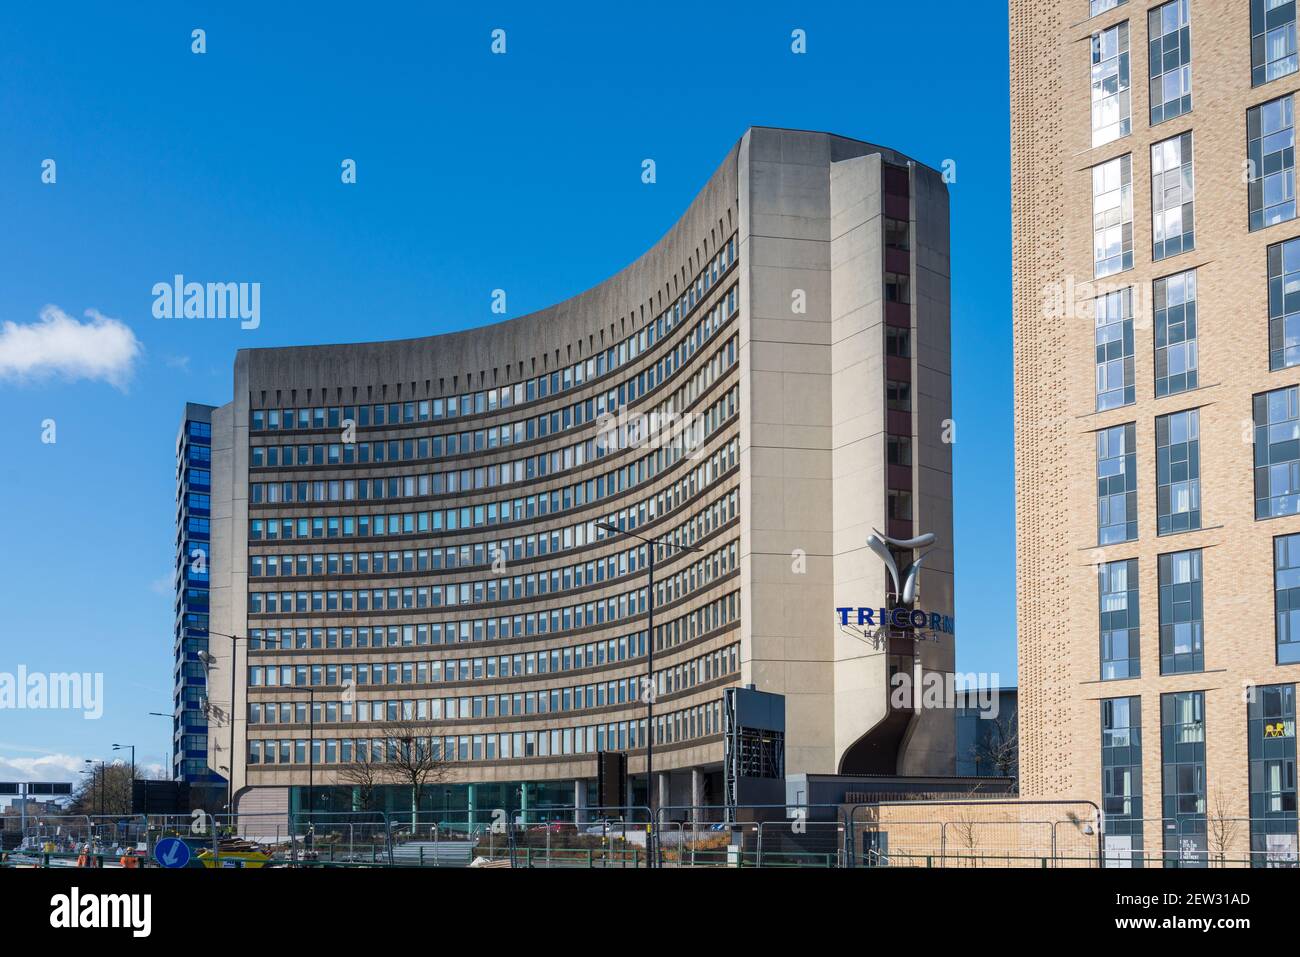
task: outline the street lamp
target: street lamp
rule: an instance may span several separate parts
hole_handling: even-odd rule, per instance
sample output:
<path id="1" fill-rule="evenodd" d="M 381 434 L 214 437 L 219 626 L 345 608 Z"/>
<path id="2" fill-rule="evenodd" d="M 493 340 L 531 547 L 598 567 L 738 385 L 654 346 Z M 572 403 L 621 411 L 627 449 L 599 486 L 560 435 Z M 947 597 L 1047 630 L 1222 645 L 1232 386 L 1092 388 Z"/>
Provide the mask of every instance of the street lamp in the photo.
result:
<path id="1" fill-rule="evenodd" d="M 99 814 L 102 818 L 104 814 L 104 794 L 106 786 L 105 769 L 104 762 L 100 761 L 98 766 L 99 786 Z M 85 759 L 84 763 L 91 766 L 86 773 L 96 774 L 96 765 L 91 759 Z"/>
<path id="2" fill-rule="evenodd" d="M 596 526 L 614 535 L 624 535 L 638 539 L 645 544 L 648 558 L 647 649 L 647 675 L 644 696 L 646 701 L 647 717 L 646 751 L 647 795 L 652 825 L 655 817 L 655 790 L 653 774 L 653 740 L 654 736 L 653 707 L 656 690 L 654 682 L 654 609 L 655 605 L 654 572 L 658 548 L 663 548 L 699 552 L 704 550 L 694 546 L 677 544 L 643 536 L 634 532 L 623 530 L 610 523 L 597 521 Z"/>
<path id="3" fill-rule="evenodd" d="M 221 633 L 209 630 L 208 635 L 228 638 L 231 642 L 231 676 L 229 716 L 229 754 L 227 772 L 228 783 L 227 803 L 228 813 L 234 816 L 233 795 L 233 787 L 235 704 L 237 649 L 239 641 L 248 642 L 248 637 Z M 217 660 L 207 651 L 198 653 L 207 668 Z"/>
<path id="4" fill-rule="evenodd" d="M 130 795 L 129 799 L 130 805 L 128 813 L 133 813 L 133 798 L 134 784 L 136 775 L 135 754 L 135 745 L 123 745 L 114 743 L 111 750 L 115 751 L 129 749 L 131 753 Z"/>

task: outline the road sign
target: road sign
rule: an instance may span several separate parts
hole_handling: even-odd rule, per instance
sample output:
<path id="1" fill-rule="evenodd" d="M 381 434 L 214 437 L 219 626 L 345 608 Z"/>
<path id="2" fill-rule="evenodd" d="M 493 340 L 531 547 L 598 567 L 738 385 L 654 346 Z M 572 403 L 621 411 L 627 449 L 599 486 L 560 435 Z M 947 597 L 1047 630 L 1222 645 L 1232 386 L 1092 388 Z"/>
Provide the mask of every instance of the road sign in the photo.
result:
<path id="1" fill-rule="evenodd" d="M 189 846 L 182 840 L 175 838 L 165 838 L 158 841 L 154 850 L 154 857 L 163 868 L 185 868 L 189 863 L 191 854 Z"/>

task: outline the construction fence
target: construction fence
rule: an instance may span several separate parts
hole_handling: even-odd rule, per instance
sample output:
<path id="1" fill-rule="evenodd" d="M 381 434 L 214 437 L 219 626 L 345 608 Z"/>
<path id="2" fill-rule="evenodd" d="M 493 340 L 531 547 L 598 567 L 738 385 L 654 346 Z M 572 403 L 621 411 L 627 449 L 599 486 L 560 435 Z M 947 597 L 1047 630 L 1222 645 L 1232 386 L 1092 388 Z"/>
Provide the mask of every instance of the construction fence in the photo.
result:
<path id="1" fill-rule="evenodd" d="M 934 868 L 1011 867 L 1053 868 L 1297 866 L 1295 821 L 1251 820 L 1107 821 L 1093 803 L 981 799 L 817 805 L 622 807 L 556 807 L 544 809 L 479 809 L 455 814 L 371 812 L 162 816 L 36 816 L 29 820 L 19 845 L 0 856 L 0 867 L 162 867 L 155 848 L 170 837 L 187 845 L 186 867 L 297 867 L 752 868 Z"/>

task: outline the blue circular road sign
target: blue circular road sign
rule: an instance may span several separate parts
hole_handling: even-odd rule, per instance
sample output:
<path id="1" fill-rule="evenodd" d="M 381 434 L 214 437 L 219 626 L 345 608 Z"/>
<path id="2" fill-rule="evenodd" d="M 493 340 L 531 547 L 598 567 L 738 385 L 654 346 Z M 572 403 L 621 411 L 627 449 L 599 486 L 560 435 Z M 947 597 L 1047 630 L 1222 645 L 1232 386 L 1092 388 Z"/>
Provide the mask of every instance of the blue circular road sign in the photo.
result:
<path id="1" fill-rule="evenodd" d="M 163 868 L 183 868 L 189 864 L 191 857 L 191 852 L 189 847 L 184 841 L 177 838 L 163 838 L 156 843 L 154 850 L 154 858 Z"/>

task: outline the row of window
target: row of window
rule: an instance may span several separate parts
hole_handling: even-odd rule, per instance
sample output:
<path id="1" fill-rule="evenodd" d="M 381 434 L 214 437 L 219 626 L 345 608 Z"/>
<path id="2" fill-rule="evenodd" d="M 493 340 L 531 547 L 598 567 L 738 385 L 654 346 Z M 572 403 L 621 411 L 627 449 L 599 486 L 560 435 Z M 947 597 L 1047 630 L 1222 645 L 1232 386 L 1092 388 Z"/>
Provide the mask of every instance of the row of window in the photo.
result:
<path id="1" fill-rule="evenodd" d="M 1165 535 L 1201 528 L 1199 409 L 1192 409 L 1156 417 L 1156 444 L 1157 534 Z M 1136 423 L 1128 423 L 1096 431 L 1097 466 L 1098 544 L 1105 545 L 1137 539 L 1137 514 Z"/>
<path id="2" fill-rule="evenodd" d="M 522 601 L 596 586 L 607 580 L 614 581 L 627 576 L 606 575 L 614 559 L 610 559 L 557 569 L 547 573 L 451 584 L 380 589 L 355 589 L 287 592 L 249 592 L 249 613 L 324 613 L 344 611 L 370 611 L 423 609 Z M 733 541 L 655 583 L 657 606 L 680 598 L 729 574 L 737 568 L 737 544 Z M 609 601 L 611 609 L 618 603 L 612 597 Z"/>
<path id="3" fill-rule="evenodd" d="M 633 487 L 647 483 L 684 460 L 698 458 L 704 441 L 734 419 L 738 406 L 739 386 L 734 386 L 711 407 L 707 416 L 709 427 L 689 451 L 679 437 L 666 446 L 629 465 L 573 485 L 537 494 L 472 506 L 395 514 L 361 514 L 249 520 L 249 541 L 304 538 L 366 537 L 401 534 L 436 533 L 522 521 L 580 507 L 600 500 L 628 493 Z M 724 471 L 734 465 L 735 439 L 710 455 L 687 474 L 705 473 L 706 484 L 720 467 Z M 621 512 L 643 512 L 653 497 Z"/>
<path id="4" fill-rule="evenodd" d="M 718 254 L 697 275 L 685 293 L 647 327 L 589 359 L 519 384 L 444 398 L 350 407 L 324 407 L 289 409 L 259 409 L 250 411 L 250 425 L 253 431 L 289 429 L 341 429 L 345 420 L 351 420 L 360 426 L 384 426 L 484 414 L 537 400 L 577 387 L 612 372 L 636 358 L 670 333 L 721 279 L 736 261 L 737 241 L 733 236 Z M 701 323 L 682 342 L 686 351 L 677 357 L 682 362 L 713 333 Z M 728 292 L 727 316 L 736 310 L 736 289 Z M 674 367 L 661 367 L 658 378 L 670 375 Z"/>
<path id="5" fill-rule="evenodd" d="M 510 560 L 526 560 L 550 552 L 550 534 L 543 533 L 540 537 L 536 534 L 507 541 L 448 547 L 366 552 L 275 554 L 249 555 L 249 578 L 328 577 L 423 573 L 491 563 L 493 572 L 506 572 Z M 466 604 L 495 599 L 484 597 L 495 593 L 516 597 L 529 597 L 635 574 L 646 566 L 646 545 L 642 544 L 597 559 L 522 576 L 464 582 L 454 598 L 449 594 L 446 604 Z M 679 542 L 692 542 L 707 535 L 736 517 L 737 493 L 733 490 L 696 512 L 683 523 L 657 537 Z M 558 552 L 561 543 L 557 532 L 555 545 Z"/>
<path id="6" fill-rule="evenodd" d="M 590 424 L 599 425 L 597 452 L 601 455 L 643 443 L 650 436 L 660 436 L 689 415 L 683 412 L 735 363 L 738 340 L 734 335 L 691 375 L 681 381 L 671 393 L 657 401 L 649 410 L 634 414 L 623 412 L 621 423 L 617 413 L 641 395 L 635 389 L 610 391 L 570 406 L 524 420 L 472 431 L 358 443 L 341 435 L 339 442 L 328 444 L 267 444 L 250 446 L 250 468 L 288 468 L 423 461 L 474 454 L 542 439 Z M 730 311 L 715 322 L 706 321 L 706 328 L 711 337 L 731 315 Z"/>
<path id="7" fill-rule="evenodd" d="M 645 719 L 569 728 L 497 734 L 422 737 L 412 741 L 395 738 L 251 739 L 248 743 L 249 765 L 287 765 L 372 763 L 379 764 L 395 761 L 402 747 L 422 747 L 433 761 L 460 762 L 505 760 L 592 753 L 605 750 L 626 750 L 645 746 Z M 722 733 L 722 702 L 717 701 L 655 717 L 655 745 L 666 745 Z"/>
<path id="8" fill-rule="evenodd" d="M 1151 126 L 1186 113 L 1192 109 L 1191 70 L 1191 0 L 1171 0 L 1147 10 L 1148 85 Z M 1131 113 L 1129 46 L 1130 23 L 1126 21 L 1091 36 L 1091 89 L 1093 146 L 1098 146 L 1132 132 Z M 1251 86 L 1257 86 L 1294 73 L 1298 69 L 1296 7 L 1294 0 L 1250 0 L 1250 24 Z M 1127 0 L 1090 0 L 1091 16 L 1122 5 Z"/>
<path id="9" fill-rule="evenodd" d="M 643 614 L 647 604 L 643 590 L 619 597 L 615 606 L 603 601 L 533 613 L 467 620 L 395 625 L 347 626 L 325 629 L 308 629 L 312 634 L 321 633 L 323 640 L 338 639 L 338 647 L 405 647 L 530 638 L 536 635 L 553 634 L 635 616 L 634 606 Z M 738 605 L 735 591 L 680 616 L 654 625 L 656 649 L 676 646 L 723 627 L 738 619 Z M 285 676 L 294 681 L 303 676 L 292 665 L 266 666 L 262 673 L 267 686 L 279 684 Z M 285 642 L 289 634 L 301 633 L 302 629 L 280 629 L 281 642 Z"/>
<path id="10" fill-rule="evenodd" d="M 1152 823 L 1161 834 L 1165 866 L 1206 866 L 1237 854 L 1221 823 L 1212 835 L 1209 818 L 1224 812 L 1207 808 L 1205 691 L 1188 691 L 1160 695 L 1160 735 L 1162 770 L 1162 805 L 1159 820 L 1148 822 L 1144 813 L 1142 703 L 1138 696 L 1105 699 L 1101 703 L 1102 800 L 1106 819 L 1107 866 L 1142 866 L 1146 857 L 1144 850 L 1145 824 Z M 1295 687 L 1292 683 L 1250 687 L 1247 699 L 1250 861 L 1253 866 L 1297 866 L 1297 841 Z"/>
<path id="11" fill-rule="evenodd" d="M 367 552 L 340 552 L 288 554 L 254 554 L 249 556 L 250 578 L 322 577 L 423 573 L 491 565 L 494 571 L 504 571 L 508 564 L 561 553 L 572 546 L 572 536 L 567 547 L 561 529 L 508 539 L 443 547 Z M 523 577 L 524 594 L 533 594 L 548 586 L 553 591 L 573 587 L 569 582 L 589 582 L 620 577 L 644 569 L 646 562 L 645 544 L 588 562 Z M 655 537 L 671 545 L 692 545 L 703 540 L 738 516 L 738 492 L 734 489 L 692 512 L 688 518 Z M 667 498 L 650 511 L 662 518 L 683 503 Z M 206 558 L 205 546 L 186 550 L 191 559 Z M 553 584 L 545 586 L 541 583 L 549 574 Z M 553 578 L 557 571 L 561 576 L 558 589 Z M 603 575 L 595 566 L 599 563 L 606 565 Z M 490 587 L 482 582 L 484 593 Z M 481 590 L 476 582 L 475 595 Z"/>
<path id="12" fill-rule="evenodd" d="M 1300 387 L 1290 386 L 1253 396 L 1252 406 L 1255 518 L 1263 519 L 1300 513 Z M 1157 534 L 1164 535 L 1201 528 L 1201 503 L 1198 408 L 1156 417 Z M 1103 546 L 1137 539 L 1137 508 L 1136 423 L 1127 423 L 1096 431 L 1098 543 Z"/>
<path id="13" fill-rule="evenodd" d="M 655 670 L 652 682 L 643 675 L 532 691 L 451 697 L 353 700 L 346 694 L 330 700 L 250 702 L 248 708 L 249 724 L 316 724 L 415 721 L 451 721 L 561 713 L 657 700 L 660 696 L 673 695 L 737 672 L 739 665 L 739 645 L 733 644 L 674 666 Z M 402 662 L 402 673 L 416 679 L 424 662 Z"/>
<path id="14" fill-rule="evenodd" d="M 1158 261 L 1193 249 L 1195 245 L 1194 184 L 1192 156 L 1192 133 L 1188 132 L 1151 146 L 1152 242 L 1152 259 Z M 1134 263 L 1132 156 L 1127 154 L 1093 167 L 1093 210 L 1094 276 L 1100 278 L 1132 268 Z"/>
<path id="15" fill-rule="evenodd" d="M 1151 288 L 1154 325 L 1155 395 L 1161 397 L 1197 388 L 1199 381 L 1197 274 L 1195 269 L 1155 280 Z M 1134 287 L 1109 292 L 1094 299 L 1095 335 L 1096 406 L 1098 412 L 1135 403 Z M 1273 371 L 1300 365 L 1300 237 L 1271 245 L 1267 249 L 1269 366 Z"/>
<path id="16" fill-rule="evenodd" d="M 1197 549 L 1157 556 L 1160 673 L 1164 675 L 1205 670 L 1205 649 L 1202 551 Z M 1140 594 L 1137 559 L 1124 559 L 1099 564 L 1100 673 L 1103 680 L 1140 677 Z M 1300 663 L 1300 534 L 1275 537 L 1274 541 L 1275 652 L 1277 664 Z"/>
<path id="17" fill-rule="evenodd" d="M 682 414 L 657 409 L 628 423 L 610 419 L 595 438 L 521 459 L 457 470 L 386 477 L 250 484 L 250 501 L 253 505 L 317 501 L 365 500 L 467 492 L 536 480 L 576 468 L 619 451 L 647 446 L 678 445 L 690 456 L 717 427 L 719 419 L 727 418 L 729 405 L 724 398 L 702 412 Z M 354 447 L 363 463 L 369 459 L 370 443 L 358 445 L 298 446 L 303 454 L 314 447 L 317 464 L 336 464 L 342 453 L 345 463 Z M 735 338 L 696 376 L 705 389 L 735 364 Z M 389 442 L 389 454 L 409 457 L 416 452 L 426 455 L 429 438 Z M 645 470 L 650 456 L 623 467 L 622 472 L 635 475 Z M 274 446 L 252 449 L 255 465 L 260 451 L 275 452 Z M 376 443 L 376 451 L 383 449 L 383 443 Z"/>
<path id="18" fill-rule="evenodd" d="M 646 655 L 646 631 L 637 632 L 581 644 L 496 656 L 436 659 L 406 662 L 292 665 L 287 673 L 282 665 L 263 665 L 265 679 L 269 669 L 280 669 L 274 679 L 266 681 L 267 686 L 278 684 L 302 687 L 411 683 L 463 682 L 523 677 L 616 664 Z M 250 631 L 249 651 L 303 649 L 310 648 L 380 648 L 429 644 L 427 631 L 421 643 L 412 626 L 395 626 L 389 642 L 387 625 L 372 628 L 257 629 Z"/>

